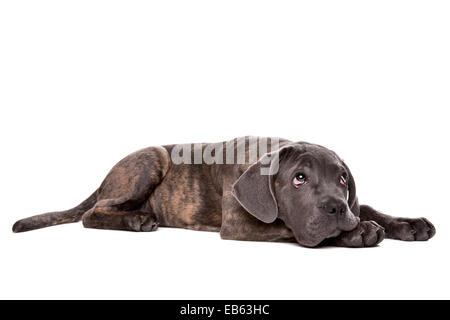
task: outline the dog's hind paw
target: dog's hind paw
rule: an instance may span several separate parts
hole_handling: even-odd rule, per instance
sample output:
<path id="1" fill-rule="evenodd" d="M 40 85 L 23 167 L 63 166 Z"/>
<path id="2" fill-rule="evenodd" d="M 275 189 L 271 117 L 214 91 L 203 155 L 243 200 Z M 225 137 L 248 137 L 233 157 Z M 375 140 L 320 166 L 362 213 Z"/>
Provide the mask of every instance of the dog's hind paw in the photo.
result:
<path id="1" fill-rule="evenodd" d="M 140 232 L 138 231 L 147 232 L 154 231 L 158 228 L 159 224 L 153 216 L 149 214 L 135 213 L 132 213 L 125 215 L 124 220 L 125 222 L 128 226 L 131 231 L 133 231 Z"/>

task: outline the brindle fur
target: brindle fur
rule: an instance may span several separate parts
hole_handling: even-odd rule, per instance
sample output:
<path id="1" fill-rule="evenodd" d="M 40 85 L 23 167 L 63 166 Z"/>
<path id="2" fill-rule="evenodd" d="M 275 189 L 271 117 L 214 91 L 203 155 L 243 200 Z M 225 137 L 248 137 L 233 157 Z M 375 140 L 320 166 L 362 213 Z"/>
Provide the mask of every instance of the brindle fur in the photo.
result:
<path id="1" fill-rule="evenodd" d="M 76 222 L 82 220 L 84 226 L 90 228 L 135 231 L 155 231 L 158 226 L 220 232 L 221 238 L 226 239 L 262 241 L 296 241 L 307 246 L 315 246 L 319 243 L 302 243 L 286 222 L 290 219 L 281 212 L 272 223 L 265 223 L 244 208 L 233 193 L 233 187 L 236 182 L 254 163 L 237 164 L 225 164 L 225 150 L 223 164 L 173 164 L 170 156 L 174 145 L 161 147 L 152 147 L 140 150 L 126 157 L 113 167 L 99 188 L 85 201 L 71 210 L 44 214 L 20 220 L 13 225 L 13 232 L 21 232 L 66 223 Z M 368 206 L 359 206 L 356 197 L 350 211 L 362 220 L 356 227 L 327 239 L 321 243 L 330 245 L 354 247 L 373 246 L 379 243 L 385 236 L 402 240 L 427 240 L 435 234 L 434 226 L 426 219 L 416 219 L 396 218 L 382 214 Z M 249 158 L 249 143 L 255 142 L 247 138 L 234 140 L 234 158 L 236 163 L 238 143 L 246 143 L 246 159 Z M 280 150 L 294 143 L 281 139 L 279 145 Z M 288 159 L 280 158 L 282 162 L 281 170 L 287 170 L 283 166 L 288 166 Z M 274 182 L 276 190 L 281 190 L 279 178 Z M 284 157 L 294 159 L 295 157 L 285 152 Z M 224 148 L 230 141 L 219 144 Z"/>

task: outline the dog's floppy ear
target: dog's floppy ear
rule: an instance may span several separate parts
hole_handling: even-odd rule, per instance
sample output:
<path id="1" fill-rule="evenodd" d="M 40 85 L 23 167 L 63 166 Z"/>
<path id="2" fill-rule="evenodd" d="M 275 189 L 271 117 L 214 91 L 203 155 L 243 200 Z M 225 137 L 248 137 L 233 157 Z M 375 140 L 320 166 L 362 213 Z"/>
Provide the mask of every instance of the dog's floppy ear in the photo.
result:
<path id="1" fill-rule="evenodd" d="M 349 189 L 348 204 L 349 208 L 351 208 L 354 206 L 356 199 L 356 187 L 354 179 L 350 170 L 343 160 L 342 163 L 344 166 L 347 172 L 348 176 L 348 191 Z"/>
<path id="2" fill-rule="evenodd" d="M 256 218 L 266 223 L 272 223 L 278 218 L 278 205 L 275 197 L 273 184 L 274 178 L 278 171 L 279 165 L 280 153 L 290 147 L 284 147 L 279 150 L 265 155 L 258 161 L 249 167 L 232 186 L 232 194 L 240 204 L 245 209 Z"/>

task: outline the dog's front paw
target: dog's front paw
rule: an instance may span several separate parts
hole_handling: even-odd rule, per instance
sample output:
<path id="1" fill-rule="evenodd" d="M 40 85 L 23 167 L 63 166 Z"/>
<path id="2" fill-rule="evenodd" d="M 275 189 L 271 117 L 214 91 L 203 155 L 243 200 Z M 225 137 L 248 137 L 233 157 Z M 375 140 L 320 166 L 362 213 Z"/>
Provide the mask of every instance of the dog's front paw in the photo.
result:
<path id="1" fill-rule="evenodd" d="M 373 221 L 362 221 L 354 230 L 343 233 L 334 240 L 333 244 L 337 246 L 348 247 L 353 247 L 357 248 L 364 247 L 372 247 L 377 245 L 384 239 L 385 235 L 384 228 L 379 225 Z"/>
<path id="2" fill-rule="evenodd" d="M 425 218 L 397 218 L 389 224 L 386 229 L 387 237 L 394 239 L 406 241 L 425 241 L 433 237 L 436 232 L 435 228 L 432 223 Z"/>

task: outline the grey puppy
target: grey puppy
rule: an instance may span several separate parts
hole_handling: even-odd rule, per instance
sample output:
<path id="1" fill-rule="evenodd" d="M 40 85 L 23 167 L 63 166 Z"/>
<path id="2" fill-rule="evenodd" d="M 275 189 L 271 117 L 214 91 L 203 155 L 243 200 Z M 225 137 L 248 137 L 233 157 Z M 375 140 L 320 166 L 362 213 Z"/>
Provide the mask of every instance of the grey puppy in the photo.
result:
<path id="1" fill-rule="evenodd" d="M 174 145 L 147 148 L 136 152 L 121 160 L 109 173 L 99 188 L 85 201 L 73 209 L 43 214 L 17 221 L 12 228 L 15 233 L 66 223 L 82 221 L 84 226 L 90 228 L 135 231 L 154 231 L 160 226 L 219 232 L 223 239 L 262 241 L 297 241 L 301 246 L 312 247 L 327 245 L 350 247 L 374 247 L 386 237 L 409 241 L 430 239 L 435 233 L 435 227 L 425 218 L 398 218 L 383 214 L 366 205 L 359 205 L 356 194 L 355 181 L 348 167 L 333 151 L 321 146 L 304 142 L 296 142 L 280 139 L 276 145 L 270 145 L 271 139 L 250 137 L 244 137 L 214 145 L 213 152 L 209 144 L 200 144 L 200 152 L 213 156 L 217 161 L 213 163 L 197 163 L 195 153 L 182 156 L 188 160 L 181 163 L 173 160 L 173 155 L 179 155 L 179 150 L 192 150 L 190 145 Z M 269 141 L 269 151 L 252 158 L 252 150 L 261 150 L 260 141 Z M 246 161 L 238 162 L 239 150 L 244 150 Z M 273 170 L 274 161 L 266 161 L 275 158 L 277 170 Z M 265 167 L 269 169 L 268 174 L 261 174 Z"/>

